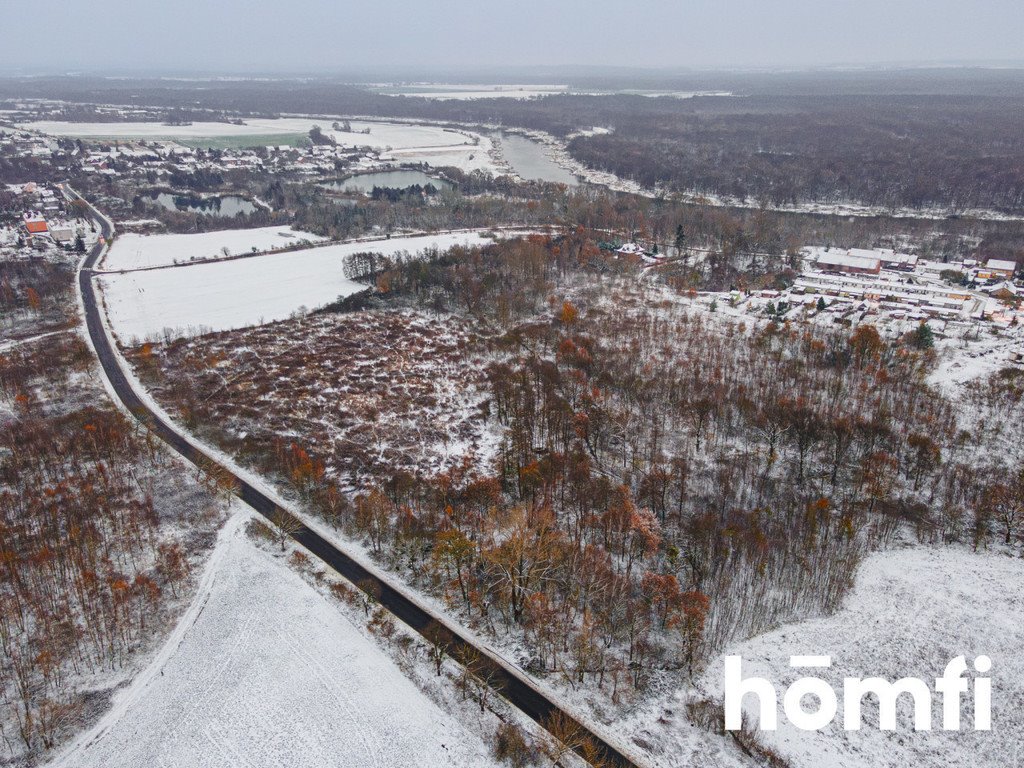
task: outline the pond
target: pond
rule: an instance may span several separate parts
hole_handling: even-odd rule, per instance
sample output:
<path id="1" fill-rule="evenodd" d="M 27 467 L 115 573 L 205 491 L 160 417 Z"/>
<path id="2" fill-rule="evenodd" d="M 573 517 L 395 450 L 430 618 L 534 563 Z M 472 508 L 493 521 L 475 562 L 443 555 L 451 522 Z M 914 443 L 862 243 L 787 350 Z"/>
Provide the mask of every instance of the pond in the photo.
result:
<path id="1" fill-rule="evenodd" d="M 536 141 L 516 134 L 503 133 L 494 135 L 500 141 L 503 157 L 517 174 L 524 179 L 566 184 L 572 186 L 577 185 L 578 181 L 575 176 L 555 163 L 547 154 L 546 146 Z"/>
<path id="2" fill-rule="evenodd" d="M 191 195 L 180 195 L 166 192 L 152 193 L 149 197 L 169 211 L 192 212 L 204 215 L 220 217 L 233 217 L 239 214 L 252 214 L 259 208 L 251 201 L 238 195 L 231 195 L 208 197 L 202 197 Z"/>
<path id="3" fill-rule="evenodd" d="M 371 193 L 374 187 L 393 189 L 405 189 L 409 187 L 418 185 L 424 187 L 431 184 L 438 190 L 452 189 L 454 185 L 447 181 L 430 176 L 420 171 L 410 170 L 395 170 L 393 171 L 380 171 L 360 174 L 338 181 L 325 182 L 321 185 L 333 191 L 344 192 L 356 192 L 366 194 Z"/>

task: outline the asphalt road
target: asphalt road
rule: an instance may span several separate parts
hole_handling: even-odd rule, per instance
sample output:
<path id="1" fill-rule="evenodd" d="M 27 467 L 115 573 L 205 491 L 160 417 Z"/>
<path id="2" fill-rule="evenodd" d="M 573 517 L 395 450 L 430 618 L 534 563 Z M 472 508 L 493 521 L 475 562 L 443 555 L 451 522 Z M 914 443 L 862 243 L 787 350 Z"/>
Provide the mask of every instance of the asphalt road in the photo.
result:
<path id="1" fill-rule="evenodd" d="M 372 573 L 320 535 L 295 519 L 292 538 L 348 580 L 370 594 L 385 608 L 428 640 L 442 642 L 451 656 L 461 662 L 471 660 L 480 677 L 489 681 L 494 690 L 529 717 L 543 725 L 556 713 L 561 712 L 567 723 L 578 723 L 573 716 L 527 682 L 526 676 L 503 664 L 456 628 L 438 624 L 434 616 L 393 587 L 388 581 Z M 215 463 L 237 480 L 238 496 L 255 510 L 272 521 L 281 508 L 258 489 L 191 444 L 155 414 L 139 397 L 122 371 L 103 326 L 93 282 L 93 270 L 105 246 L 98 242 L 83 261 L 78 277 L 88 333 L 99 360 L 115 392 L 124 405 L 137 419 L 178 453 L 194 464 L 208 466 Z M 635 766 L 640 765 L 582 723 L 578 725 L 597 749 L 602 765 Z M 112 232 L 107 222 L 93 208 L 94 218 L 101 228 L 104 239 L 109 241 Z"/>

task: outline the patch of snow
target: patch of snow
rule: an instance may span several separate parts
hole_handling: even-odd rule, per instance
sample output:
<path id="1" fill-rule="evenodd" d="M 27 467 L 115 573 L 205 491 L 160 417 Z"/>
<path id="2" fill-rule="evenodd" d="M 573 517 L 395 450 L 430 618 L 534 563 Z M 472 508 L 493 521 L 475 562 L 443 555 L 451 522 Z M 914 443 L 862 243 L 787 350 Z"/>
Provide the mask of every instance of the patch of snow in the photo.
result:
<path id="1" fill-rule="evenodd" d="M 490 137 L 480 136 L 477 144 L 428 148 L 419 147 L 394 149 L 381 155 L 381 160 L 399 163 L 422 163 L 435 167 L 455 167 L 467 173 L 478 170 L 500 175 L 501 169 L 494 160 L 494 144 Z"/>

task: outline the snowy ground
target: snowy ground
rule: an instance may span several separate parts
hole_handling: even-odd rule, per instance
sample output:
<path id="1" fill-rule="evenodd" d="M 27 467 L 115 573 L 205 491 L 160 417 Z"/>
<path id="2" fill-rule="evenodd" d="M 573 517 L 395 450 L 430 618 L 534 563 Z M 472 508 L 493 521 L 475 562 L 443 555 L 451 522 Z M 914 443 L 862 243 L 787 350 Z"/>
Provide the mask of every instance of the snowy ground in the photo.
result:
<path id="1" fill-rule="evenodd" d="M 318 126 L 344 146 L 369 146 L 377 149 L 451 146 L 472 143 L 472 136 L 433 125 L 414 125 L 388 122 L 350 121 L 352 132 L 332 131 L 332 123 L 343 118 L 289 118 L 276 119 L 248 119 L 241 125 L 219 122 L 195 122 L 190 125 L 167 125 L 157 122 L 93 123 L 81 122 L 41 121 L 25 124 L 21 127 L 50 135 L 77 138 L 166 139 L 197 139 L 252 136 L 265 137 L 307 134 L 313 126 Z M 359 133 L 367 129 L 370 133 Z"/>
<path id="2" fill-rule="evenodd" d="M 500 175 L 504 170 L 494 159 L 494 144 L 490 137 L 479 135 L 479 143 L 454 146 L 398 148 L 381 155 L 381 160 L 399 163 L 422 163 L 435 167 L 455 167 L 467 173 L 478 170 Z"/>
<path id="3" fill-rule="evenodd" d="M 51 331 L 22 338 L 12 339 L 7 339 L 0 341 L 0 353 L 3 353 L 22 345 L 32 344 L 45 338 L 69 332 L 65 330 L 59 330 L 57 331 Z"/>
<path id="4" fill-rule="evenodd" d="M 992 334 L 986 327 L 964 329 L 949 338 L 941 340 L 935 345 L 939 355 L 937 367 L 928 377 L 929 383 L 938 386 L 945 394 L 955 396 L 964 392 L 964 385 L 989 377 L 1002 369 L 1016 365 L 1014 356 L 1024 352 L 1024 335 L 1019 328 L 1001 332 L 998 336 Z"/>
<path id="5" fill-rule="evenodd" d="M 415 311 L 378 311 L 326 314 L 204 337 L 153 349 L 169 375 L 152 380 L 157 397 L 173 403 L 186 393 L 195 394 L 210 410 L 204 421 L 231 426 L 236 434 L 244 431 L 246 444 L 257 449 L 286 434 L 303 446 L 316 446 L 329 477 L 337 479 L 346 491 L 360 491 L 380 484 L 401 470 L 418 477 L 432 477 L 468 466 L 485 474 L 494 464 L 502 432 L 482 416 L 488 393 L 484 372 L 488 359 L 479 350 L 467 323 L 460 317 Z"/>
<path id="6" fill-rule="evenodd" d="M 781 691 L 805 673 L 823 677 L 840 693 L 843 677 L 879 676 L 891 680 L 908 675 L 934 681 L 950 658 L 963 654 L 970 664 L 978 654 L 992 657 L 993 727 L 991 732 L 941 731 L 941 700 L 933 699 L 933 730 L 917 732 L 907 727 L 885 733 L 866 723 L 877 711 L 865 704 L 865 726 L 858 732 L 846 732 L 837 724 L 822 732 L 804 732 L 791 727 L 780 713 L 780 731 L 760 733 L 763 741 L 777 749 L 796 768 L 877 768 L 881 766 L 1019 766 L 1024 756 L 1024 661 L 1019 654 L 1024 645 L 1024 560 L 991 553 L 977 554 L 957 549 L 917 547 L 871 555 L 860 568 L 854 590 L 838 614 L 790 625 L 731 647 L 725 653 L 742 655 L 745 675 L 766 677 Z M 680 691 L 620 727 L 658 745 L 667 766 L 687 755 L 692 741 L 685 726 L 664 722 L 663 710 L 680 710 L 685 694 Z M 834 662 L 830 670 L 793 670 L 788 666 L 790 655 L 829 654 Z M 721 699 L 723 666 L 721 657 L 710 665 L 702 684 L 717 698 Z M 973 719 L 969 698 L 962 707 L 963 721 L 969 728 Z"/>
<path id="7" fill-rule="evenodd" d="M 419 84 L 388 86 L 375 89 L 383 95 L 406 96 L 440 100 L 471 100 L 487 98 L 507 98 L 520 99 L 535 98 L 554 94 L 567 93 L 569 90 L 567 85 L 537 85 L 423 83 Z"/>
<path id="8" fill-rule="evenodd" d="M 380 766 L 480 766 L 493 764 L 482 741 L 426 696 L 330 602 L 285 565 L 257 547 L 242 534 L 242 515 L 236 516 L 224 532 L 194 604 L 153 664 L 116 698 L 113 710 L 54 763 L 62 768 L 112 768 L 142 766 L 205 768 L 215 766 Z"/>
<path id="9" fill-rule="evenodd" d="M 126 234 L 118 236 L 100 266 L 106 270 L 133 269 L 174 264 L 188 261 L 223 257 L 225 247 L 230 255 L 247 254 L 254 249 L 261 251 L 283 248 L 305 240 L 313 242 L 320 241 L 322 237 L 285 226 L 252 229 L 225 230 L 194 234 L 170 234 L 150 235 Z"/>
<path id="10" fill-rule="evenodd" d="M 260 143 L 274 143 L 276 137 L 284 138 L 306 135 L 313 126 L 319 126 L 325 135 L 332 137 L 341 147 L 367 147 L 381 154 L 385 161 L 423 163 L 436 167 L 454 166 L 466 171 L 481 170 L 497 173 L 501 170 L 490 157 L 492 143 L 486 136 L 466 130 L 457 130 L 437 125 L 368 120 L 351 120 L 351 132 L 334 131 L 331 125 L 340 118 L 287 117 L 278 119 L 247 119 L 243 125 L 215 122 L 197 122 L 190 125 L 172 126 L 156 122 L 90 123 L 42 121 L 25 124 L 21 127 L 51 135 L 90 139 L 200 140 L 252 136 Z"/>
<path id="11" fill-rule="evenodd" d="M 358 252 L 369 251 L 391 254 L 401 251 L 415 253 L 434 246 L 442 250 L 457 245 L 479 245 L 489 241 L 478 232 L 464 232 L 365 242 L 353 242 L 248 258 L 103 276 L 99 279 L 113 328 L 123 342 L 159 337 L 168 329 L 173 332 L 228 330 L 280 320 L 326 304 L 366 288 L 345 278 L 343 268 L 345 257 Z"/>

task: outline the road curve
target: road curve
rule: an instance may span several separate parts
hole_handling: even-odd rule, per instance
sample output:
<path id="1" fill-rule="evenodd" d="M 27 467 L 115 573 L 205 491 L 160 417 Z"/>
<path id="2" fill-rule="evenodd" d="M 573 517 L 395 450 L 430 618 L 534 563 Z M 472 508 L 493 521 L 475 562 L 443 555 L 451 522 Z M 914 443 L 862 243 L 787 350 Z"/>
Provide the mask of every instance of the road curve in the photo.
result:
<path id="1" fill-rule="evenodd" d="M 380 575 L 372 572 L 292 515 L 291 511 L 283 510 L 294 518 L 292 538 L 349 581 L 373 596 L 384 607 L 430 642 L 441 642 L 452 657 L 461 662 L 472 660 L 479 675 L 510 703 L 542 726 L 554 715 L 560 713 L 565 723 L 578 726 L 596 748 L 599 763 L 603 765 L 641 768 L 641 762 L 597 732 L 595 727 L 581 721 L 542 691 L 523 673 L 495 655 L 457 627 L 448 624 L 409 597 Z M 90 205 L 92 216 L 101 228 L 104 242 L 98 242 L 79 265 L 78 280 L 89 338 L 112 388 L 126 409 L 175 451 L 197 466 L 216 465 L 236 479 L 239 498 L 270 520 L 281 514 L 281 507 L 248 481 L 195 446 L 156 414 L 137 393 L 122 370 L 103 323 L 93 282 L 94 268 L 114 232 L 111 223 Z M 582 757 L 583 746 L 575 749 Z"/>

